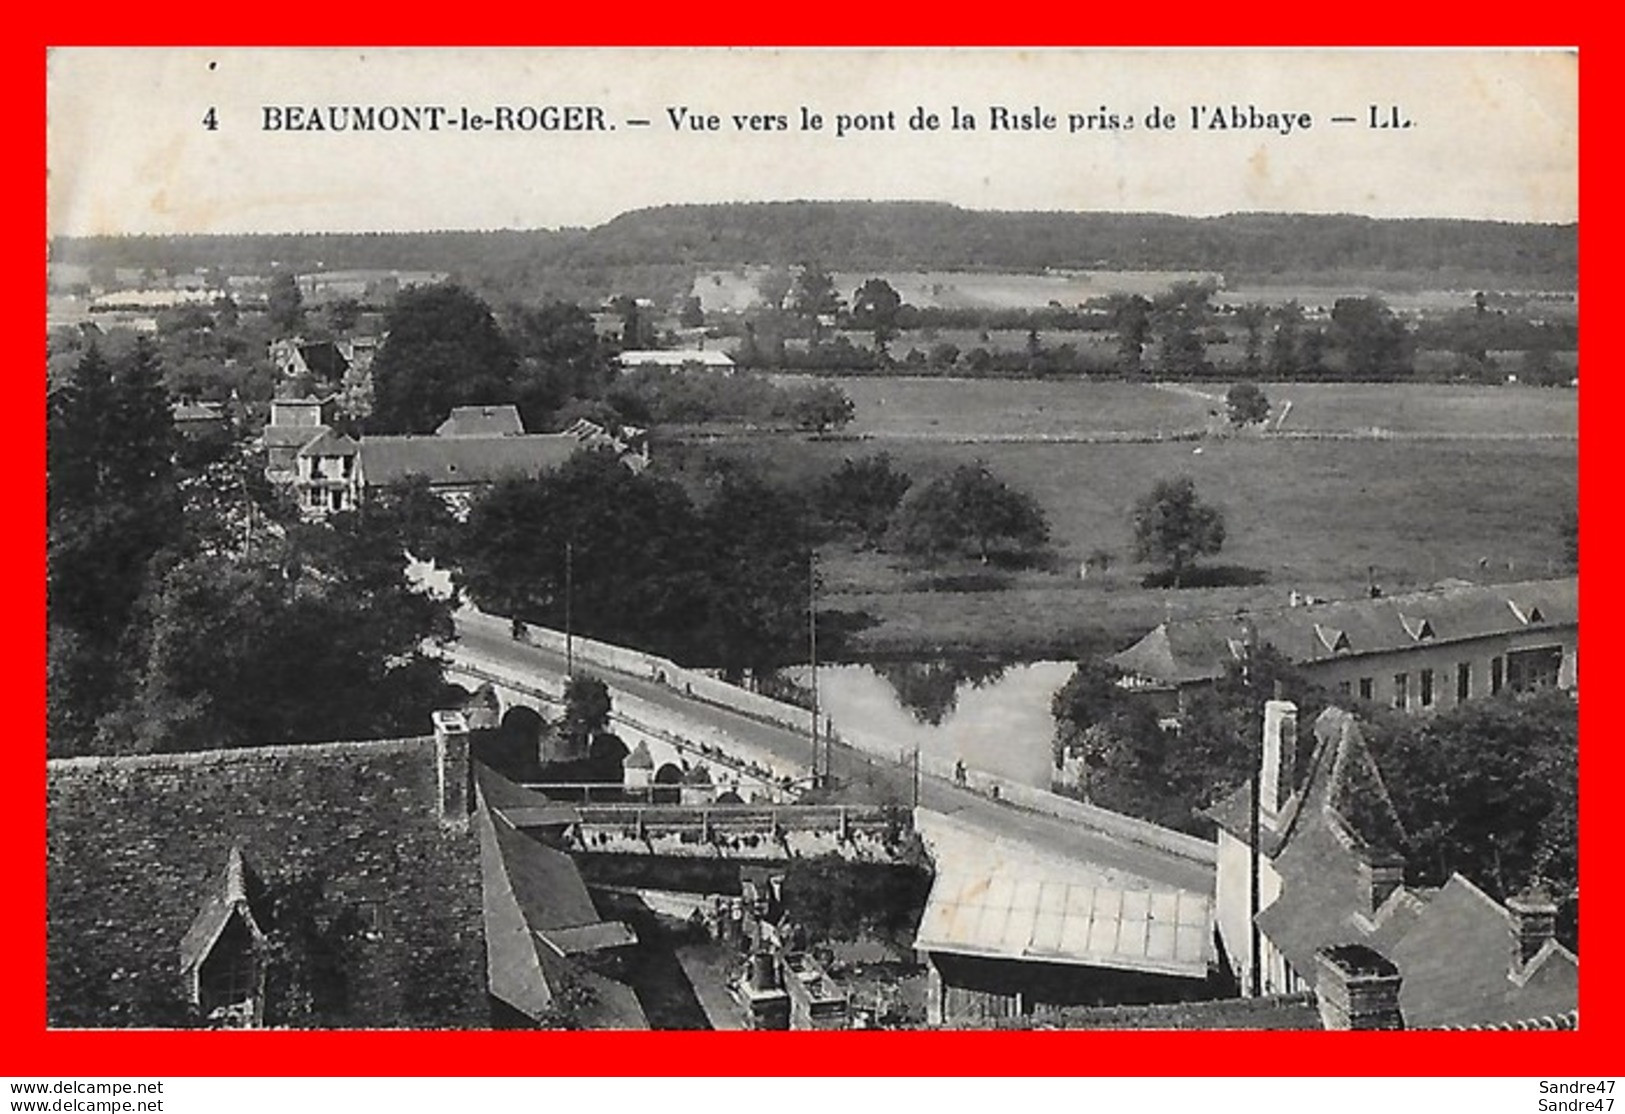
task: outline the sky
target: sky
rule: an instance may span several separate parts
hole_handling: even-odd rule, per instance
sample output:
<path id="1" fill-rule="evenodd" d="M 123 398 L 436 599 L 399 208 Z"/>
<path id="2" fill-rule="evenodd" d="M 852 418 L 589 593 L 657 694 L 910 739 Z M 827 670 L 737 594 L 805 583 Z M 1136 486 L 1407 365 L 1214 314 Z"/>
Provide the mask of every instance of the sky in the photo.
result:
<path id="1" fill-rule="evenodd" d="M 591 227 L 629 210 L 670 203 L 812 199 L 936 200 L 978 209 L 1166 212 L 1201 216 L 1240 211 L 1346 212 L 1377 216 L 1572 222 L 1578 215 L 1578 57 L 1559 51 L 1056 50 L 478 49 L 55 49 L 48 62 L 48 219 L 52 235 Z M 268 126 L 354 107 L 440 109 L 438 131 L 319 131 Z M 584 130 L 525 128 L 572 105 Z M 517 128 L 496 128 L 500 109 Z M 976 128 L 954 128 L 954 110 Z"/>

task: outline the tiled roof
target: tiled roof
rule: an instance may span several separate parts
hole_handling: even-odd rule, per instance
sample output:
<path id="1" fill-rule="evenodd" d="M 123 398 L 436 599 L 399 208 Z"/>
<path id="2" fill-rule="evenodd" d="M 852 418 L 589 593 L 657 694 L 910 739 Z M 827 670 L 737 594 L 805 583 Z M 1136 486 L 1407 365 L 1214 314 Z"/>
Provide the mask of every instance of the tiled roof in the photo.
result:
<path id="1" fill-rule="evenodd" d="M 1378 599 L 1361 599 L 1251 612 L 1244 619 L 1255 628 L 1258 644 L 1269 644 L 1298 663 L 1408 649 L 1419 644 L 1454 642 L 1519 631 L 1529 626 L 1572 627 L 1578 624 L 1577 577 L 1490 585 L 1457 584 Z M 1184 684 L 1217 679 L 1238 656 L 1244 643 L 1243 619 L 1231 614 L 1167 621 L 1109 660 L 1127 673 L 1167 684 Z"/>
<path id="2" fill-rule="evenodd" d="M 365 482 L 370 485 L 385 485 L 413 475 L 424 475 L 432 485 L 473 486 L 487 484 L 511 477 L 534 477 L 564 463 L 580 446 L 574 437 L 556 434 L 531 434 L 514 436 L 451 437 L 428 436 L 388 436 L 363 438 L 360 455 Z"/>
<path id="3" fill-rule="evenodd" d="M 233 892 L 220 873 L 236 846 L 272 896 L 314 886 L 322 908 L 336 915 L 362 909 L 374 914 L 381 931 L 355 943 L 362 960 L 351 967 L 342 1025 L 480 1027 L 489 1021 L 481 964 L 480 893 L 476 852 L 470 835 L 440 822 L 436 752 L 432 738 L 391 741 L 262 747 L 182 754 L 54 760 L 47 764 L 47 931 L 48 1016 L 52 1025 L 145 1025 L 175 1023 L 166 1011 L 180 1004 L 182 940 L 201 941 L 200 910 Z"/>
<path id="4" fill-rule="evenodd" d="M 525 434 L 525 430 L 517 408 L 511 405 L 453 407 L 448 418 L 435 429 L 435 436 L 488 436 Z"/>

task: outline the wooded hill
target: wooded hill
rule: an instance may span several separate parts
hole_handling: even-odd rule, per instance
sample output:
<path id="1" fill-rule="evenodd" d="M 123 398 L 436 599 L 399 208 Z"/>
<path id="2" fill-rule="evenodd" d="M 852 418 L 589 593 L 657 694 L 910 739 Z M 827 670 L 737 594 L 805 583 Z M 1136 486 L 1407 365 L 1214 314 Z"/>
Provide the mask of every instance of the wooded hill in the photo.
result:
<path id="1" fill-rule="evenodd" d="M 103 237 L 54 240 L 53 262 L 186 271 L 217 267 L 229 273 L 364 268 L 449 271 L 481 285 L 555 269 L 585 272 L 650 267 L 712 267 L 812 261 L 831 270 L 968 269 L 1034 271 L 1048 268 L 1205 270 L 1252 278 L 1359 271 L 1421 273 L 1439 285 L 1454 286 L 1451 276 L 1496 277 L 1526 289 L 1573 289 L 1578 277 L 1578 226 L 1437 219 L 1390 220 L 1344 215 L 1236 214 L 1207 218 L 1152 214 L 972 211 L 937 202 L 791 202 L 667 206 L 629 212 L 590 230 Z"/>

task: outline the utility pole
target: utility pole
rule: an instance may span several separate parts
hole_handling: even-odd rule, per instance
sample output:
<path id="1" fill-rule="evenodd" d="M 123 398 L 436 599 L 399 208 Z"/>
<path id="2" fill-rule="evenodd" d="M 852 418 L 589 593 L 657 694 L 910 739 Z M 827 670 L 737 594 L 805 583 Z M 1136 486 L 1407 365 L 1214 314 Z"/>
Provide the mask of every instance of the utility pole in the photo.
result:
<path id="1" fill-rule="evenodd" d="M 812 778 L 812 783 L 815 788 L 820 784 L 819 765 L 819 713 L 817 662 L 816 601 L 817 584 L 816 551 L 809 551 L 809 588 L 808 603 L 811 704 Z"/>
<path id="2" fill-rule="evenodd" d="M 573 596 L 573 540 L 567 540 L 565 547 L 565 619 L 567 678 L 573 680 L 573 628 L 572 624 Z"/>
<path id="3" fill-rule="evenodd" d="M 1262 724 L 1254 728 L 1251 719 L 1253 680 L 1253 656 L 1257 632 L 1251 618 L 1243 613 L 1241 619 L 1243 632 L 1242 649 L 1242 680 L 1248 714 L 1245 721 L 1254 733 L 1251 755 L 1253 759 L 1250 781 L 1251 806 L 1249 820 L 1250 874 L 1249 897 L 1249 996 L 1256 998 L 1262 995 L 1260 956 L 1261 950 L 1261 931 L 1257 923 L 1261 904 L 1261 800 L 1263 753 Z"/>

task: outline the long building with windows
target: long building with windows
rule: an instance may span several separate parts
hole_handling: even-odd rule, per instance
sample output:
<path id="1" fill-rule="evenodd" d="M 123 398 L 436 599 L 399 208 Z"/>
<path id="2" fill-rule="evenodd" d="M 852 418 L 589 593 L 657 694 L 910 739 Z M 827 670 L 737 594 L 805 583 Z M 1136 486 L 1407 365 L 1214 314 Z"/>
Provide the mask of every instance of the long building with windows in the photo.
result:
<path id="1" fill-rule="evenodd" d="M 1486 585 L 1452 582 L 1427 590 L 1379 598 L 1336 601 L 1261 611 L 1166 621 L 1108 661 L 1124 672 L 1127 685 L 1152 695 L 1166 711 L 1173 711 L 1189 692 L 1212 684 L 1252 646 L 1270 645 L 1296 663 L 1309 677 L 1343 699 L 1374 701 L 1414 712 L 1455 705 L 1477 697 L 1543 687 L 1577 690 L 1578 586 L 1576 577 Z"/>

